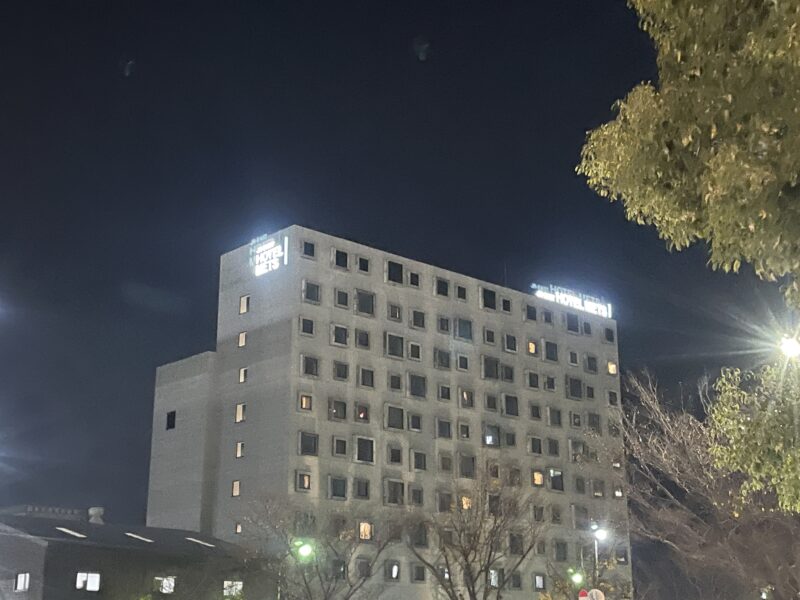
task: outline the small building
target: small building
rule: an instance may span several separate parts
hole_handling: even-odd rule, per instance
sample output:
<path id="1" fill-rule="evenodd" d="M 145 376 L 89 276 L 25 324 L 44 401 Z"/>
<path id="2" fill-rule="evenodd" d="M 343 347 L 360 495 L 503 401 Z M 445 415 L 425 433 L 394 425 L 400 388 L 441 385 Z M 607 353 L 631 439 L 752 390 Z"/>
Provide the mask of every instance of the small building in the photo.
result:
<path id="1" fill-rule="evenodd" d="M 103 520 L 103 509 L 78 510 L 30 506 L 0 509 L 0 599 L 28 600 L 66 600 L 95 598 L 99 600 L 143 600 L 168 599 L 219 600 L 244 597 L 245 590 L 265 599 L 276 596 L 266 572 L 251 565 L 241 549 L 228 543 L 199 533 L 173 529 L 107 524 Z"/>

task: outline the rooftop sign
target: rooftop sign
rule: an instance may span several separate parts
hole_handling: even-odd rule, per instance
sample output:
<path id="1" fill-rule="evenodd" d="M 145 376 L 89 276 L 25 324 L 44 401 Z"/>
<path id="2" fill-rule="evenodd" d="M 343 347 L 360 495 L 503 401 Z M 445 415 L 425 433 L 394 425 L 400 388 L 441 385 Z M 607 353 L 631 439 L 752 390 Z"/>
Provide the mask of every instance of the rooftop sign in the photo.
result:
<path id="1" fill-rule="evenodd" d="M 256 277 L 279 269 L 283 265 L 288 264 L 288 237 L 284 236 L 282 240 L 266 236 L 261 236 L 251 241 L 250 246 L 250 264 Z"/>
<path id="2" fill-rule="evenodd" d="M 605 318 L 612 318 L 612 305 L 600 298 L 591 296 L 553 285 L 545 286 L 533 283 L 530 287 L 534 290 L 533 294 L 537 297 Z"/>

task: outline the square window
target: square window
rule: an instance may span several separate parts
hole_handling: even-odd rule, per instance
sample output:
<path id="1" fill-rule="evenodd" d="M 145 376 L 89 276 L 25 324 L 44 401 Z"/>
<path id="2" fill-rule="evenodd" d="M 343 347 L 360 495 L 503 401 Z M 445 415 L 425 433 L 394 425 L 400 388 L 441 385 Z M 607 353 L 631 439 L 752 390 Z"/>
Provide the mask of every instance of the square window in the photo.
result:
<path id="1" fill-rule="evenodd" d="M 391 320 L 398 321 L 402 321 L 402 307 L 396 304 L 389 303 L 387 307 L 387 318 Z"/>
<path id="2" fill-rule="evenodd" d="M 537 310 L 535 306 L 527 304 L 525 307 L 525 319 L 531 321 L 536 321 L 537 317 Z"/>
<path id="3" fill-rule="evenodd" d="M 414 342 L 409 342 L 408 353 L 408 358 L 412 360 L 421 360 L 421 344 Z"/>
<path id="4" fill-rule="evenodd" d="M 459 318 L 455 319 L 455 337 L 464 340 L 471 341 L 473 340 L 472 327 L 472 323 L 470 320 Z"/>
<path id="5" fill-rule="evenodd" d="M 419 288 L 420 284 L 420 277 L 418 273 L 414 272 L 409 272 L 409 280 L 408 282 L 410 286 Z"/>
<path id="6" fill-rule="evenodd" d="M 448 454 L 440 454 L 439 459 L 439 469 L 444 472 L 452 472 L 452 457 Z"/>
<path id="7" fill-rule="evenodd" d="M 329 477 L 329 497 L 333 499 L 346 499 L 347 495 L 346 493 L 347 489 L 347 479 L 342 477 Z"/>
<path id="8" fill-rule="evenodd" d="M 441 333 L 450 333 L 450 319 L 447 317 L 443 317 L 439 316 L 437 320 L 437 330 Z"/>
<path id="9" fill-rule="evenodd" d="M 412 570 L 411 577 L 413 582 L 425 582 L 426 567 L 422 565 L 413 565 Z"/>
<path id="10" fill-rule="evenodd" d="M 551 426 L 562 427 L 562 413 L 560 409 L 550 407 L 548 413 L 549 411 L 549 422 Z"/>
<path id="11" fill-rule="evenodd" d="M 361 386 L 370 388 L 374 388 L 374 370 L 363 367 L 359 369 L 359 382 Z"/>
<path id="12" fill-rule="evenodd" d="M 337 380 L 347 380 L 349 377 L 349 364 L 337 361 L 333 361 L 333 378 Z"/>
<path id="13" fill-rule="evenodd" d="M 348 328 L 343 326 L 337 325 L 331 325 L 331 343 L 342 346 L 347 346 L 349 338 L 349 332 Z"/>
<path id="14" fill-rule="evenodd" d="M 356 421 L 363 423 L 368 423 L 370 420 L 370 414 L 369 407 L 364 404 L 355 404 L 355 417 Z"/>
<path id="15" fill-rule="evenodd" d="M 450 421 L 443 419 L 437 419 L 437 437 L 442 438 L 448 439 L 452 438 L 452 426 Z"/>
<path id="16" fill-rule="evenodd" d="M 373 293 L 361 290 L 355 290 L 355 309 L 358 314 L 374 316 L 375 308 L 375 294 Z"/>
<path id="17" fill-rule="evenodd" d="M 422 430 L 422 416 L 418 414 L 409 413 L 408 418 L 408 429 L 412 431 L 416 431 L 418 432 Z"/>
<path id="18" fill-rule="evenodd" d="M 237 341 L 237 347 L 245 347 L 247 343 L 247 332 L 245 331 L 239 333 Z"/>
<path id="19" fill-rule="evenodd" d="M 320 303 L 321 295 L 321 288 L 319 284 L 307 281 L 304 281 L 303 288 L 303 297 L 304 301 L 311 303 L 318 304 Z"/>
<path id="20" fill-rule="evenodd" d="M 457 366 L 459 370 L 469 370 L 469 358 L 465 355 L 458 355 Z"/>
<path id="21" fill-rule="evenodd" d="M 240 423 L 245 421 L 246 417 L 246 403 L 238 403 L 235 408 L 235 423 Z"/>
<path id="22" fill-rule="evenodd" d="M 542 417 L 541 406 L 537 404 L 531 403 L 529 406 L 529 410 L 530 418 L 534 420 L 541 420 Z"/>
<path id="23" fill-rule="evenodd" d="M 387 409 L 387 427 L 394 429 L 404 429 L 404 410 L 401 408 L 390 406 Z"/>
<path id="24" fill-rule="evenodd" d="M 495 331 L 488 328 L 484 328 L 484 343 L 488 344 L 492 344 L 492 345 L 496 343 L 496 336 Z"/>
<path id="25" fill-rule="evenodd" d="M 393 334 L 387 332 L 385 335 L 385 347 L 384 349 L 387 356 L 399 358 L 404 358 L 404 346 L 405 342 L 404 337 Z"/>
<path id="26" fill-rule="evenodd" d="M 308 473 L 296 471 L 296 490 L 301 491 L 309 491 L 311 488 L 311 475 Z"/>
<path id="27" fill-rule="evenodd" d="M 250 308 L 250 304 L 251 296 L 249 295 L 241 295 L 239 301 L 239 314 L 244 314 L 249 312 Z"/>
<path id="28" fill-rule="evenodd" d="M 399 263 L 392 261 L 387 261 L 386 266 L 386 277 L 387 281 L 399 284 L 403 284 L 404 280 L 403 273 L 403 265 Z"/>
<path id="29" fill-rule="evenodd" d="M 447 401 L 451 400 L 451 387 L 448 385 L 439 385 L 438 392 L 438 397 L 440 400 Z"/>
<path id="30" fill-rule="evenodd" d="M 300 455 L 311 456 L 318 456 L 318 435 L 313 433 L 304 432 L 300 432 L 299 445 L 299 451 Z"/>
<path id="31" fill-rule="evenodd" d="M 358 257 L 358 270 L 363 273 L 368 273 L 370 269 L 370 262 L 368 258 L 362 257 Z"/>
<path id="32" fill-rule="evenodd" d="M 302 251 L 303 256 L 310 258 L 315 258 L 315 243 L 308 241 L 304 241 Z"/>
<path id="33" fill-rule="evenodd" d="M 538 389 L 540 385 L 539 374 L 534 372 L 527 372 L 527 384 L 529 388 Z"/>
<path id="34" fill-rule="evenodd" d="M 424 329 L 425 327 L 425 312 L 417 310 L 411 310 L 411 326 L 415 328 Z"/>
<path id="35" fill-rule="evenodd" d="M 402 464 L 402 449 L 398 447 L 388 447 L 388 456 L 387 460 L 389 464 Z"/>
<path id="36" fill-rule="evenodd" d="M 349 261 L 348 253 L 341 250 L 334 249 L 334 266 L 344 269 L 348 269 L 348 265 Z"/>
<path id="37" fill-rule="evenodd" d="M 329 419 L 334 420 L 346 420 L 347 414 L 347 405 L 345 401 L 339 400 L 329 399 Z"/>
<path id="38" fill-rule="evenodd" d="M 404 504 L 405 492 L 405 483 L 398 481 L 386 480 L 386 504 L 402 505 Z"/>
<path id="39" fill-rule="evenodd" d="M 311 411 L 313 406 L 313 397 L 309 394 L 300 394 L 298 404 L 300 410 L 307 411 Z"/>
<path id="40" fill-rule="evenodd" d="M 304 318 L 300 317 L 300 330 L 301 334 L 312 336 L 314 335 L 314 321 L 308 318 Z"/>
<path id="41" fill-rule="evenodd" d="M 486 395 L 485 403 L 486 409 L 494 411 L 498 410 L 498 400 L 496 395 L 490 394 Z"/>
<path id="42" fill-rule="evenodd" d="M 390 390 L 397 391 L 402 391 L 402 376 L 398 374 L 392 374 L 390 373 L 388 377 L 388 382 Z"/>
<path id="43" fill-rule="evenodd" d="M 569 351 L 568 358 L 569 356 L 569 364 L 574 366 L 578 365 L 578 353 L 574 351 Z"/>
<path id="44" fill-rule="evenodd" d="M 175 429 L 176 425 L 176 411 L 169 411 L 166 416 L 166 430 L 170 430 Z"/>
<path id="45" fill-rule="evenodd" d="M 356 329 L 355 332 L 355 341 L 356 347 L 364 349 L 370 349 L 370 336 L 369 332 L 364 330 Z"/>
<path id="46" fill-rule="evenodd" d="M 448 280 L 436 277 L 435 282 L 435 291 L 436 295 L 445 297 L 449 297 L 449 287 L 450 285 Z"/>
<path id="47" fill-rule="evenodd" d="M 450 361 L 450 352 L 446 350 L 438 349 L 434 348 L 434 366 L 439 369 L 443 369 L 448 370 L 451 368 Z"/>

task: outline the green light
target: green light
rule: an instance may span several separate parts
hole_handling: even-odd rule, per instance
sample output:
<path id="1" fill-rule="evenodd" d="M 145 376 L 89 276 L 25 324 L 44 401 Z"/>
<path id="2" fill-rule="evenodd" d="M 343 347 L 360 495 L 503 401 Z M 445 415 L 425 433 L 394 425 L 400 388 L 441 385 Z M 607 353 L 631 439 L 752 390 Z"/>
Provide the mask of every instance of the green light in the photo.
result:
<path id="1" fill-rule="evenodd" d="M 584 577 L 580 572 L 575 572 L 570 575 L 570 577 L 571 581 L 576 585 L 581 585 L 579 584 L 583 583 Z"/>
<path id="2" fill-rule="evenodd" d="M 309 558 L 313 553 L 313 547 L 308 543 L 302 543 L 297 550 L 298 555 L 302 558 Z"/>

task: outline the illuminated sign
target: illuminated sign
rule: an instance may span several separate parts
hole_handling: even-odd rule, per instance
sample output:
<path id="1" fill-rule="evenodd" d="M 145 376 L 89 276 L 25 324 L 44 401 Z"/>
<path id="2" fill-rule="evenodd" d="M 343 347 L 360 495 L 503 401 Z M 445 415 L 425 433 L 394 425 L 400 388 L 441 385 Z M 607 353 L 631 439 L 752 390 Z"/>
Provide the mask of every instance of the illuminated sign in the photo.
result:
<path id="1" fill-rule="evenodd" d="M 253 269 L 255 276 L 260 276 L 278 269 L 283 265 L 288 264 L 288 237 L 284 235 L 282 243 L 274 238 L 266 236 L 262 236 L 253 240 L 250 245 L 250 263 Z"/>
<path id="2" fill-rule="evenodd" d="M 535 283 L 530 286 L 535 290 L 534 294 L 536 297 L 555 302 L 566 306 L 605 318 L 612 318 L 612 305 L 599 298 L 579 293 L 568 289 L 555 286 L 542 286 Z"/>

